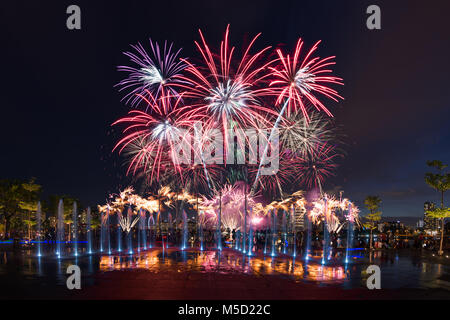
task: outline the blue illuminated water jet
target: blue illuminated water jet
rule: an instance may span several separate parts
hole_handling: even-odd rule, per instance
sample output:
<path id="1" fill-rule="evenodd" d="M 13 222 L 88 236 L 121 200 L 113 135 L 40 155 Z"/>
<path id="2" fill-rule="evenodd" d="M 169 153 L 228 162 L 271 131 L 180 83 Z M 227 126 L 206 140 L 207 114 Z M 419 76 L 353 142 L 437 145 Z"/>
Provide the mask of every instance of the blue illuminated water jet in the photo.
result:
<path id="1" fill-rule="evenodd" d="M 64 206 L 63 201 L 61 198 L 58 205 L 57 231 L 57 237 L 56 246 L 57 250 L 56 251 L 56 255 L 60 258 L 62 254 L 62 244 L 64 240 Z"/>
<path id="2" fill-rule="evenodd" d="M 75 257 L 76 256 L 78 255 L 78 235 L 77 237 L 78 231 L 78 226 L 77 219 L 78 221 L 77 205 L 75 201 L 74 200 L 72 214 L 73 225 L 72 236 L 73 234 L 72 241 L 72 246 Z"/>
<path id="3" fill-rule="evenodd" d="M 91 222 L 91 211 L 90 207 L 87 208 L 86 217 L 86 226 L 87 244 L 87 250 L 90 255 L 92 252 L 92 241 Z"/>
<path id="4" fill-rule="evenodd" d="M 37 256 L 40 257 L 41 255 L 41 221 L 42 217 L 41 210 L 41 203 L 39 202 L 38 201 L 36 215 L 37 233 L 37 242 L 38 240 L 37 247 Z"/>

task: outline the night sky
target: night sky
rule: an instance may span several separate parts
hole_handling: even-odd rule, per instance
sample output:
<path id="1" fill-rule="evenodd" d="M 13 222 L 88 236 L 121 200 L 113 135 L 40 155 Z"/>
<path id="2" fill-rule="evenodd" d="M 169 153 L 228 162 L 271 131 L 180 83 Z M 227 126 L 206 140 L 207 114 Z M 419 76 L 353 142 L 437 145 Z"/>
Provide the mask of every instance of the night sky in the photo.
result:
<path id="1" fill-rule="evenodd" d="M 126 186 L 130 179 L 125 176 L 124 159 L 111 151 L 119 133 L 109 125 L 129 110 L 120 100 L 122 96 L 114 87 L 125 75 L 116 71 L 117 65 L 128 64 L 128 58 L 121 53 L 137 42 L 148 44 L 147 39 L 173 41 L 176 47 L 182 47 L 184 56 L 198 56 L 193 41 L 199 39 L 197 28 L 202 29 L 210 45 L 217 49 L 227 24 L 231 23 L 231 42 L 238 47 L 250 37 L 262 32 L 255 49 L 271 45 L 292 49 L 300 35 L 309 47 L 319 40 L 323 40 L 318 52 L 320 56 L 336 55 L 335 74 L 344 78 L 345 86 L 339 89 L 346 100 L 338 104 L 325 100 L 346 134 L 346 155 L 335 177 L 327 181 L 324 189 L 345 190 L 344 195 L 356 201 L 359 206 L 367 195 L 378 195 L 383 199 L 382 210 L 385 216 L 421 216 L 425 200 L 438 201 L 438 194 L 425 184 L 426 160 L 439 159 L 450 164 L 450 138 L 448 122 L 450 115 L 450 92 L 448 79 L 450 72 L 450 48 L 448 20 L 450 5 L 449 1 L 298 1 L 215 1 L 122 1 L 119 5 L 108 1 L 76 1 L 43 2 L 39 1 L 4 1 L 0 4 L 1 64 L 1 123 L 2 151 L 0 159 L 0 178 L 36 178 L 44 187 L 44 194 L 69 194 L 81 199 L 83 205 L 95 205 L 103 202 L 108 194 Z M 72 4 L 80 5 L 82 14 L 82 30 L 72 32 L 66 28 L 66 7 Z M 380 5 L 382 14 L 382 29 L 374 31 L 366 29 L 366 8 L 372 4 Z"/>

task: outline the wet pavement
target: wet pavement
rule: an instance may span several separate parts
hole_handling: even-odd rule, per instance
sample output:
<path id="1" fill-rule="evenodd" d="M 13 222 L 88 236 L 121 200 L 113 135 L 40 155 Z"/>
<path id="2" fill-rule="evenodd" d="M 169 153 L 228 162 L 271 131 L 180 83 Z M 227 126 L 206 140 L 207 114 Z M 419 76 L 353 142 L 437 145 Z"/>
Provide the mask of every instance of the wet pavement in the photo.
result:
<path id="1" fill-rule="evenodd" d="M 213 250 L 203 252 L 193 249 L 182 251 L 175 248 L 164 250 L 157 248 L 131 255 L 85 255 L 58 259 L 51 254 L 38 258 L 30 251 L 12 252 L 0 251 L 0 299 L 20 299 L 24 298 L 41 299 L 221 299 L 450 299 L 450 263 L 441 263 L 433 262 L 414 250 L 375 252 L 370 257 L 361 252 L 355 255 L 350 264 L 342 264 L 343 258 L 338 255 L 322 266 L 320 256 L 316 256 L 307 262 L 303 260 L 281 255 L 274 257 L 259 255 L 249 257 L 238 251 L 226 249 L 221 252 Z M 365 284 L 367 276 L 365 271 L 372 263 L 381 267 L 381 290 L 368 290 Z M 77 264 L 82 271 L 81 290 L 68 290 L 66 286 L 67 266 Z"/>

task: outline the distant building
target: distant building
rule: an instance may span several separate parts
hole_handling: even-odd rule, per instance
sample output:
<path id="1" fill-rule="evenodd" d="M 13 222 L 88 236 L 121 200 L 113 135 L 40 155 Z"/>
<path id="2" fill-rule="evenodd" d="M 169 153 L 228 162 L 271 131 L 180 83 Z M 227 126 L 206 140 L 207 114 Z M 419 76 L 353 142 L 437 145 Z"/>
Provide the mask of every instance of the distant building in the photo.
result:
<path id="1" fill-rule="evenodd" d="M 402 221 L 396 220 L 392 221 L 385 221 L 379 224 L 378 225 L 378 231 L 384 233 L 390 232 L 394 233 L 403 232 L 408 228 L 401 222 Z"/>
<path id="2" fill-rule="evenodd" d="M 436 207 L 434 203 L 428 201 L 424 203 L 424 229 L 427 230 L 432 230 L 432 231 L 440 229 L 439 219 L 434 218 L 430 217 L 427 211 L 434 210 Z"/>
<path id="3" fill-rule="evenodd" d="M 419 219 L 419 220 L 416 225 L 416 228 L 421 229 L 425 228 L 424 227 L 424 221 L 423 219 Z"/>
<path id="4" fill-rule="evenodd" d="M 303 231 L 305 228 L 305 222 L 306 210 L 302 208 L 299 206 L 295 206 L 295 211 L 294 215 L 295 219 L 295 230 L 298 231 Z"/>

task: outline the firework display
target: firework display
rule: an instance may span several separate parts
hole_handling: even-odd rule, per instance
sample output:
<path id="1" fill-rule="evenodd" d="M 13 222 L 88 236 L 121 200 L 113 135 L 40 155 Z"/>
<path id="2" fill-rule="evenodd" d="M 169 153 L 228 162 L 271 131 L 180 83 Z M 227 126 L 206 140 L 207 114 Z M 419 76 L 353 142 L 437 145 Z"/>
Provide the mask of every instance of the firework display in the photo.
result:
<path id="1" fill-rule="evenodd" d="M 144 177 L 151 185 L 168 177 L 168 184 L 187 187 L 193 192 L 202 192 L 210 196 L 216 192 L 222 178 L 226 181 L 229 174 L 236 171 L 234 157 L 236 145 L 242 152 L 237 156 L 243 159 L 252 158 L 258 160 L 240 167 L 246 182 L 254 186 L 251 193 L 260 190 L 266 198 L 283 197 L 285 185 L 293 181 L 306 188 L 319 187 L 336 167 L 335 161 L 340 155 L 333 144 L 335 136 L 332 126 L 326 117 L 333 116 L 315 94 L 336 101 L 342 97 L 329 85 L 342 85 L 342 79 L 332 75 L 331 66 L 335 64 L 334 57 L 321 58 L 316 55 L 320 41 L 303 55 L 305 44 L 300 38 L 292 55 L 284 53 L 279 49 L 275 50 L 277 58 L 270 58 L 271 46 L 255 51 L 258 33 L 241 52 L 230 42 L 230 27 L 228 26 L 217 51 L 213 50 L 200 30 L 200 41 L 195 43 L 201 58 L 199 62 L 179 57 L 180 51 L 165 43 L 163 48 L 150 41 L 151 53 L 147 53 L 141 44 L 132 46 L 136 53 L 125 52 L 134 66 L 120 66 L 118 70 L 128 72 L 128 77 L 119 83 L 121 90 L 130 89 L 124 99 L 133 108 L 127 116 L 115 122 L 113 126 L 125 126 L 122 137 L 114 148 L 128 157 L 128 172 L 137 177 Z M 268 150 L 275 144 L 272 137 L 274 129 L 279 129 L 279 168 L 271 174 L 261 175 L 261 168 L 271 160 Z M 271 133 L 255 145 L 266 145 L 264 152 L 257 151 L 247 134 L 248 129 L 257 132 L 265 130 Z M 214 131 L 221 133 L 223 152 L 211 152 L 210 146 L 214 140 Z M 215 158 L 214 165 L 204 159 L 212 154 Z M 183 157 L 180 161 L 180 141 L 184 146 L 182 150 Z M 229 138 L 230 129 L 234 136 Z"/>
<path id="2" fill-rule="evenodd" d="M 136 177 L 144 177 L 149 186 L 158 188 L 157 196 L 145 199 L 125 193 L 101 210 L 108 208 L 108 212 L 122 214 L 124 198 L 129 199 L 129 210 L 143 210 L 157 213 L 159 222 L 162 202 L 168 210 L 173 209 L 174 195 L 170 188 L 180 191 L 175 194 L 196 210 L 197 224 L 203 228 L 215 229 L 218 225 L 227 230 L 240 230 L 245 233 L 252 229 L 267 228 L 273 224 L 278 212 L 284 212 L 290 216 L 281 215 L 284 223 L 305 217 L 315 225 L 323 224 L 329 233 L 339 232 L 345 223 L 358 223 L 358 209 L 347 199 L 336 200 L 323 192 L 323 185 L 326 179 L 334 174 L 338 159 L 342 157 L 334 124 L 330 119 L 333 115 L 321 98 L 327 98 L 335 102 L 343 98 L 330 86 L 343 84 L 342 79 L 333 75 L 334 56 L 323 58 L 316 56 L 320 40 L 307 51 L 301 37 L 291 55 L 277 48 L 271 56 L 271 47 L 255 50 L 257 34 L 241 52 L 230 42 L 230 29 L 228 25 L 217 52 L 207 43 L 203 33 L 199 30 L 201 41 L 194 43 L 201 57 L 197 60 L 178 57 L 180 52 L 165 44 L 163 49 L 150 41 L 152 54 L 148 54 L 140 44 L 133 47 L 137 53 L 125 53 L 135 65 L 128 67 L 121 66 L 118 70 L 128 72 L 128 77 L 119 83 L 121 90 L 130 89 L 125 99 L 132 109 L 127 116 L 112 124 L 124 126 L 122 137 L 114 148 L 128 157 L 128 172 Z M 307 201 L 301 188 L 307 191 L 318 187 L 319 195 L 313 200 Z M 129 214 L 123 219 L 126 229 L 132 224 Z M 264 174 L 262 169 L 273 163 L 277 165 Z M 300 212 L 296 218 L 292 212 Z"/>
<path id="3" fill-rule="evenodd" d="M 3 174 L 0 180 L 0 296 L 6 300 L 85 300 L 126 299 L 151 301 L 146 312 L 183 318 L 222 318 L 231 314 L 243 319 L 256 314 L 283 320 L 311 309 L 289 301 L 307 300 L 450 299 L 450 214 L 449 193 L 450 170 L 448 129 L 445 123 L 448 118 L 445 72 L 449 49 L 445 23 L 450 1 L 406 7 L 398 1 L 381 1 L 377 4 L 334 1 L 143 1 L 54 3 L 50 2 L 5 1 L 2 80 L 4 121 Z M 111 308 L 96 308 L 105 318 L 105 310 L 130 315 L 133 310 L 116 305 Z M 337 307 L 322 308 L 334 315 L 355 310 Z M 420 39 L 419 49 L 411 49 L 415 39 Z M 29 308 L 35 315 L 41 308 Z"/>

